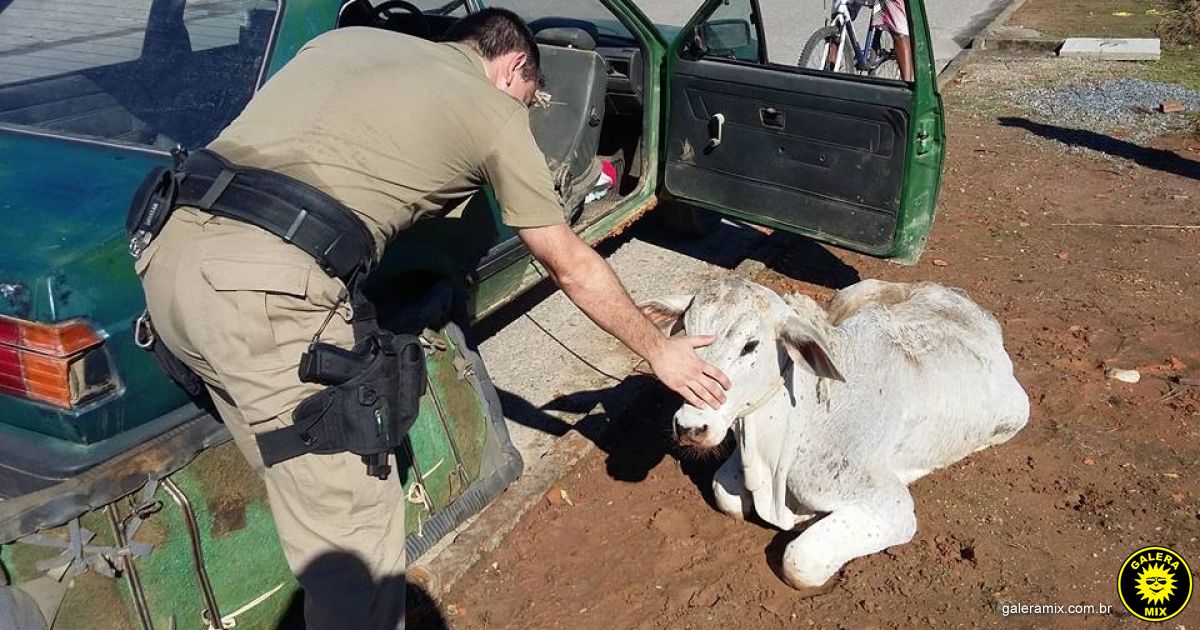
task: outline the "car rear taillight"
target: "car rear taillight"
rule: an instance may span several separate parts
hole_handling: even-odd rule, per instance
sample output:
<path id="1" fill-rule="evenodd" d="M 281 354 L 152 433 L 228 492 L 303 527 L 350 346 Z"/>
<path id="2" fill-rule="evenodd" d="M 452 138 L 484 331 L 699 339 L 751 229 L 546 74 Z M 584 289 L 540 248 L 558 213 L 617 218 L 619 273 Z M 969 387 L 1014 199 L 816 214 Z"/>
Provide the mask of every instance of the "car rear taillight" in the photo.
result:
<path id="1" fill-rule="evenodd" d="M 0 392 L 66 409 L 70 409 L 115 389 L 117 384 L 110 359 L 102 346 L 104 338 L 83 320 L 73 320 L 52 324 L 35 322 L 0 316 Z"/>

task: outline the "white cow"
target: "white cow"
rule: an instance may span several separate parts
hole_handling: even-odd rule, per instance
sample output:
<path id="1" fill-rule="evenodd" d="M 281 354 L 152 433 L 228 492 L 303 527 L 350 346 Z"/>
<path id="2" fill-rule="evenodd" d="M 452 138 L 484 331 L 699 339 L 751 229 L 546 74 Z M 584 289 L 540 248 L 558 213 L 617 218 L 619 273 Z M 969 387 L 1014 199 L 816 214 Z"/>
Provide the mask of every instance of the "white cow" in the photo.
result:
<path id="1" fill-rule="evenodd" d="M 1029 412 L 1028 397 L 1014 377 L 997 321 L 962 292 L 930 283 L 900 284 L 866 280 L 839 292 L 826 311 L 805 295 L 781 297 L 766 288 L 733 276 L 703 286 L 694 296 L 677 296 L 643 302 L 643 310 L 665 331 L 718 337 L 700 356 L 722 369 L 734 384 L 718 411 L 684 406 L 674 417 L 675 436 L 685 445 L 705 449 L 719 446 L 732 428 L 738 446 L 713 479 L 719 509 L 740 519 L 752 509 L 765 521 L 786 531 L 821 513 L 825 515 L 785 548 L 783 578 L 795 588 L 823 586 L 850 560 L 910 541 L 916 529 L 913 501 L 906 486 L 931 471 L 952 464 L 971 453 L 1008 440 L 1026 424 Z"/>

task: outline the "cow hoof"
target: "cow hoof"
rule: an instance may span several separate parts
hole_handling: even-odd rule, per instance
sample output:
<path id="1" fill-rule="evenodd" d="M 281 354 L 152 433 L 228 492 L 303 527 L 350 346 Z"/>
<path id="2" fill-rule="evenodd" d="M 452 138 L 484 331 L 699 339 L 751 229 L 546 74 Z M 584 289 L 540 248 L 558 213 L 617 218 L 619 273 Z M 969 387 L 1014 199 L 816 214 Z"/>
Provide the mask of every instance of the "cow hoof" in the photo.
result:
<path id="1" fill-rule="evenodd" d="M 744 507 L 741 505 L 723 505 L 718 500 L 717 509 L 726 516 L 739 521 L 744 521 L 748 519 L 752 516 L 753 511 L 753 507 Z"/>
<path id="2" fill-rule="evenodd" d="M 737 520 L 745 520 L 751 515 L 753 508 L 753 502 L 750 496 L 744 496 L 730 493 L 723 488 L 719 483 L 714 482 L 713 487 L 715 504 L 719 511 Z"/>
<path id="3" fill-rule="evenodd" d="M 741 511 L 730 511 L 722 510 L 722 513 L 728 517 L 738 521 L 744 521 L 749 518 L 749 514 L 745 512 Z"/>
<path id="4" fill-rule="evenodd" d="M 783 578 L 786 583 L 797 592 L 796 595 L 798 599 L 806 599 L 821 596 L 829 593 L 835 589 L 841 582 L 840 578 L 836 575 L 820 585 L 815 586 L 801 582 L 788 574 L 789 572 L 785 570 Z"/>

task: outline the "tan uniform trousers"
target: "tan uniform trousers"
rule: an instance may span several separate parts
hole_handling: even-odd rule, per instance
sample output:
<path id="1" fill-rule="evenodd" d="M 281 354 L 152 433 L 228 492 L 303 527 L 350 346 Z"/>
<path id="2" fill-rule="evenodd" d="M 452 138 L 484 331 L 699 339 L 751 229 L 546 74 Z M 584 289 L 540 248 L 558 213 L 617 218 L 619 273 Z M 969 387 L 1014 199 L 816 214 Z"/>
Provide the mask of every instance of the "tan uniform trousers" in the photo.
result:
<path id="1" fill-rule="evenodd" d="M 398 474 L 384 481 L 368 476 L 360 458 L 354 454 L 304 455 L 266 469 L 252 436 L 291 424 L 293 408 L 321 387 L 300 382 L 297 371 L 301 354 L 335 305 L 344 284 L 324 273 L 306 253 L 255 227 L 181 207 L 136 264 L 159 339 L 206 381 L 221 416 L 250 465 L 262 477 L 286 559 L 305 591 L 305 620 L 311 630 L 403 627 L 405 587 L 404 496 Z M 349 307 L 340 305 L 321 339 L 348 348 L 353 344 Z"/>

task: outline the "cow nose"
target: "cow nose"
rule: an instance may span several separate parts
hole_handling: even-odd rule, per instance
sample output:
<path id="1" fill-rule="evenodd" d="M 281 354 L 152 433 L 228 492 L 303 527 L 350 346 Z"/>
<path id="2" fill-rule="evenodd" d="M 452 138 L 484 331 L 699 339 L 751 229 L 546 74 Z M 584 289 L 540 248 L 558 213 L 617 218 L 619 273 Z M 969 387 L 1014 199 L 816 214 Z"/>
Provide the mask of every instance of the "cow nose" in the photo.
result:
<path id="1" fill-rule="evenodd" d="M 708 424 L 698 426 L 686 427 L 677 425 L 676 428 L 677 434 L 681 440 L 682 439 L 694 438 L 704 434 L 708 429 Z"/>

